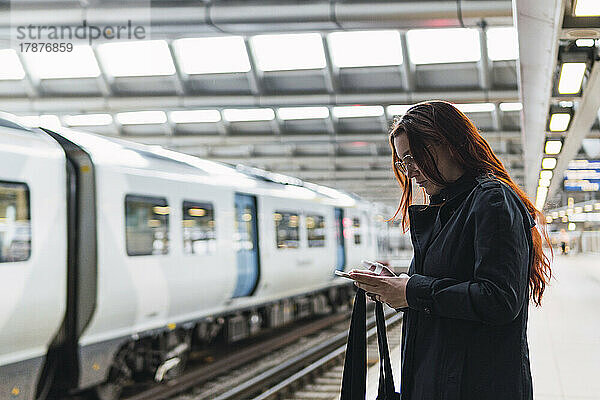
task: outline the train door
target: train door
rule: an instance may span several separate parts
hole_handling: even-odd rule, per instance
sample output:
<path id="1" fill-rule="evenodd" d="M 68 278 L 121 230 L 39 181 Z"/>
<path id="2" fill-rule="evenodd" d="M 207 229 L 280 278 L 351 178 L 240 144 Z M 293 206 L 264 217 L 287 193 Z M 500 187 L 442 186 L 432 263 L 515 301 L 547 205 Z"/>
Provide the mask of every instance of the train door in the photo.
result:
<path id="1" fill-rule="evenodd" d="M 251 195 L 235 193 L 234 245 L 236 250 L 237 268 L 237 282 L 233 297 L 240 297 L 252 295 L 257 286 L 259 275 L 258 229 L 257 220 L 257 216 L 256 197 Z"/>
<path id="2" fill-rule="evenodd" d="M 343 271 L 346 264 L 346 252 L 345 247 L 344 228 L 343 224 L 344 214 L 343 209 L 339 208 L 335 208 L 336 239 L 337 237 L 336 250 L 337 255 L 336 268 L 338 270 Z"/>

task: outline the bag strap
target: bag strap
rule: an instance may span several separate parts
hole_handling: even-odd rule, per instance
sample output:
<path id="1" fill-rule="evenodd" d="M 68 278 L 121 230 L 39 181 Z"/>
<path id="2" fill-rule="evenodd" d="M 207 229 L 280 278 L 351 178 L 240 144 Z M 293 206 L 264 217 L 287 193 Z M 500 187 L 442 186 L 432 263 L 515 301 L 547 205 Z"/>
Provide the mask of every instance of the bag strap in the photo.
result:
<path id="1" fill-rule="evenodd" d="M 366 393 L 367 364 L 366 353 L 366 298 L 364 290 L 358 289 L 355 296 L 344 365 L 340 400 L 350 400 L 365 399 Z M 385 319 L 381 302 L 376 302 L 375 313 L 377 325 L 378 344 L 380 359 L 380 368 L 378 394 L 377 400 L 391 400 L 400 399 L 399 394 L 395 392 L 395 389 L 388 346 L 386 332 Z"/>
<path id="2" fill-rule="evenodd" d="M 348 343 L 347 343 L 340 400 L 348 400 L 365 399 L 366 393 L 366 368 L 367 364 L 366 355 L 366 299 L 364 290 L 358 289 L 355 296 L 354 304 L 349 332 Z"/>
<path id="3" fill-rule="evenodd" d="M 378 340 L 378 346 L 380 362 L 379 382 L 378 393 L 378 399 L 385 400 L 391 400 L 399 397 L 395 391 L 395 387 L 392 370 L 387 339 L 385 319 L 382 303 L 380 302 L 376 302 L 375 312 L 376 316 Z"/>

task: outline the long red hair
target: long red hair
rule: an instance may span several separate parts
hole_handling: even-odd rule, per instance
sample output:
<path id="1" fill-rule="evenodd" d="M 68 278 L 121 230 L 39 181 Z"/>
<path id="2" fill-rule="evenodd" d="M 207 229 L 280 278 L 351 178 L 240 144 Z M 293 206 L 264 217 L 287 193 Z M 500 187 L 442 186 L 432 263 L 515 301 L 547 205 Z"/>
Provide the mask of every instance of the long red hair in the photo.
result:
<path id="1" fill-rule="evenodd" d="M 402 134 L 407 134 L 411 154 L 421 172 L 430 180 L 441 187 L 452 183 L 445 180 L 437 167 L 429 144 L 443 144 L 449 151 L 454 160 L 466 171 L 477 172 L 489 172 L 512 188 L 521 199 L 538 225 L 531 228 L 534 254 L 529 276 L 530 297 L 536 306 L 540 305 L 545 288 L 552 276 L 551 261 L 543 252 L 541 235 L 551 249 L 551 258 L 553 253 L 547 231 L 545 215 L 535 207 L 526 194 L 512 179 L 502 163 L 468 117 L 450 103 L 442 101 L 426 101 L 413 106 L 402 117 L 394 119 L 390 132 L 389 139 L 392 150 L 393 170 L 402 190 L 401 200 L 392 220 L 400 213 L 402 217 L 402 226 L 405 233 L 409 226 L 408 208 L 412 201 L 412 189 L 411 180 L 394 166 L 399 159 L 394 144 L 394 138 Z"/>

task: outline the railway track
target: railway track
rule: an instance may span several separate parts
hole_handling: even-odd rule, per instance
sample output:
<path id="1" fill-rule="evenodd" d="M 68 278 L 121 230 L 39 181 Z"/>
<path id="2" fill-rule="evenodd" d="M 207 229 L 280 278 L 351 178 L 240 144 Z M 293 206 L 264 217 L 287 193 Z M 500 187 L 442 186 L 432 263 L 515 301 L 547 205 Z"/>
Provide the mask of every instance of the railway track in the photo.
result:
<path id="1" fill-rule="evenodd" d="M 294 352 L 295 347 L 297 352 L 302 352 L 304 347 L 310 346 L 312 342 L 320 340 L 318 336 L 328 335 L 324 332 L 332 330 L 347 330 L 350 313 L 346 311 L 338 314 L 329 316 L 288 329 L 269 338 L 247 346 L 217 358 L 215 355 L 215 361 L 201 365 L 176 378 L 160 384 L 154 384 L 142 391 L 125 397 L 124 400 L 148 400 L 171 399 L 184 392 L 195 389 L 196 394 L 193 398 L 212 398 L 212 393 L 221 391 L 219 381 L 233 381 L 244 379 L 245 370 L 254 370 L 258 367 L 250 365 L 262 359 L 267 360 L 269 356 L 277 352 Z M 181 398 L 192 398 L 185 395 Z M 287 356 L 283 353 L 282 358 Z M 317 336 L 308 340 L 312 336 Z"/>
<path id="2" fill-rule="evenodd" d="M 209 364 L 201 366 L 177 378 L 125 398 L 125 400 L 189 400 L 272 399 L 289 398 L 308 399 L 333 398 L 339 393 L 344 352 L 347 337 L 350 314 L 346 312 L 317 320 L 225 356 Z M 401 316 L 390 310 L 388 321 L 388 325 L 401 321 Z M 375 318 L 367 320 L 369 338 L 375 334 Z M 376 360 L 376 344 L 373 352 L 369 344 L 369 360 L 373 364 Z M 328 393 L 332 397 L 322 397 Z M 393 346 L 394 340 L 389 341 Z M 293 392 L 297 394 L 290 397 Z"/>
<path id="3" fill-rule="evenodd" d="M 229 396 L 223 395 L 214 400 L 228 400 L 246 398 L 254 400 L 274 400 L 278 399 L 293 400 L 311 400 L 326 399 L 331 400 L 339 398 L 343 372 L 343 365 L 346 346 L 345 343 L 331 351 L 323 353 L 321 357 L 305 366 L 298 371 L 291 375 L 287 375 L 284 367 L 272 370 L 273 380 L 280 379 L 279 383 L 269 388 L 265 388 L 261 391 L 261 385 L 258 381 L 254 388 L 249 387 L 245 393 L 255 392 L 260 394 L 249 397 L 244 396 L 236 397 L 240 389 L 234 389 Z M 401 326 L 402 315 L 391 312 L 386 315 L 386 324 L 388 328 L 388 343 L 392 348 L 400 344 Z M 375 319 L 367 320 L 368 329 L 367 336 L 368 343 L 367 354 L 367 363 L 371 365 L 376 363 L 378 359 Z M 341 339 L 341 338 L 332 338 L 332 342 Z M 298 364 L 304 364 L 302 360 L 298 359 Z M 342 342 L 347 340 L 346 334 Z"/>

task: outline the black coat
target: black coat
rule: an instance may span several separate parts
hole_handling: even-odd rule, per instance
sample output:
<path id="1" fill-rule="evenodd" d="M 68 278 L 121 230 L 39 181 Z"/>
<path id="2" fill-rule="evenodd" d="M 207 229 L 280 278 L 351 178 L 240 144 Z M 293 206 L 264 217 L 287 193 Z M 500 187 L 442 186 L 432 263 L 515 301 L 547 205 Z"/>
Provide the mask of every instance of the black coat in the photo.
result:
<path id="1" fill-rule="evenodd" d="M 520 199 L 511 188 L 490 174 L 475 174 L 467 173 L 437 195 L 431 196 L 429 206 L 413 205 L 409 207 L 410 230 L 415 253 L 409 271 L 410 278 L 407 285 L 408 308 L 404 309 L 401 388 L 403 400 L 533 400 L 526 329 L 528 316 L 528 286 L 529 266 L 533 260 L 531 227 L 536 224 Z"/>

